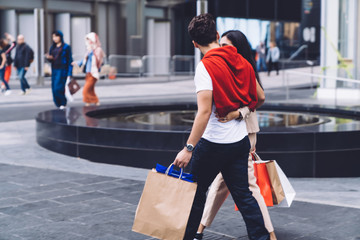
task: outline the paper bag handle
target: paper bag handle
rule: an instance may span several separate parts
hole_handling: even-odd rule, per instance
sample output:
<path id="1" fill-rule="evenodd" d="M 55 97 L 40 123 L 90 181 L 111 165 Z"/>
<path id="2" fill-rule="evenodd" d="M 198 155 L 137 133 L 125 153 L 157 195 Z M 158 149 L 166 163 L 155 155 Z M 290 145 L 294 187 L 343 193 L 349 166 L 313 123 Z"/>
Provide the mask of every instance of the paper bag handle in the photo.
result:
<path id="1" fill-rule="evenodd" d="M 169 175 L 171 171 L 173 168 L 172 168 L 174 164 L 170 164 L 170 165 L 165 172 L 166 175 Z M 180 168 L 180 172 L 179 179 L 182 179 L 183 172 L 183 168 Z"/>
<path id="2" fill-rule="evenodd" d="M 257 163 L 265 163 L 270 161 L 263 161 L 260 157 L 256 152 L 252 152 L 254 153 L 250 153 L 254 156 L 255 160 L 253 160 Z"/>

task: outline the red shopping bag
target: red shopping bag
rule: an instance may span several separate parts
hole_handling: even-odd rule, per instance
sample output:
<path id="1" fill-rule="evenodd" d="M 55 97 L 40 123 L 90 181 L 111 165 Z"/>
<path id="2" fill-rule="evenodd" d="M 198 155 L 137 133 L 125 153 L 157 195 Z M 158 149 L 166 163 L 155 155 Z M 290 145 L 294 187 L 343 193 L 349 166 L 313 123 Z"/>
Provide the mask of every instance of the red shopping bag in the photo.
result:
<path id="1" fill-rule="evenodd" d="M 266 162 L 262 162 L 258 163 L 259 162 L 254 162 L 254 174 L 257 179 L 257 185 L 259 186 L 261 195 L 263 196 L 266 206 L 273 206 L 273 200 L 271 188 L 271 184 L 268 172 L 266 165 Z"/>
<path id="2" fill-rule="evenodd" d="M 266 206 L 273 206 L 273 199 L 271 187 L 271 184 L 268 172 L 265 161 L 254 161 L 254 174 L 257 180 L 257 182 L 256 182 L 260 189 L 260 192 L 264 199 Z M 238 209 L 236 205 L 235 206 L 235 210 L 238 211 Z"/>

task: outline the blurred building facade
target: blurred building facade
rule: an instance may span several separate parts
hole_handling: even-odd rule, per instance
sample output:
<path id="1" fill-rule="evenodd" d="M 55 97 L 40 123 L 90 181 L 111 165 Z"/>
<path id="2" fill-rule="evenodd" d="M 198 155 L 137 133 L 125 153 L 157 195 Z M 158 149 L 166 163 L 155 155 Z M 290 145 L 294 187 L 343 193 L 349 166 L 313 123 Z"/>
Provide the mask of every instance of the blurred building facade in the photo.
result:
<path id="1" fill-rule="evenodd" d="M 34 75 L 40 75 L 43 71 L 43 57 L 51 45 L 51 33 L 55 30 L 61 30 L 64 34 L 66 42 L 71 44 L 75 60 L 82 58 L 85 51 L 84 37 L 87 32 L 94 31 L 98 33 L 104 50 L 108 56 L 112 54 L 142 56 L 146 55 L 157 56 L 194 55 L 194 49 L 187 33 L 187 27 L 192 17 L 196 15 L 196 2 L 201 0 L 30 0 L 0 0 L 0 34 L 7 32 L 15 36 L 20 33 L 24 35 L 27 42 L 35 51 Z M 341 54 L 346 63 L 350 63 L 354 66 L 351 71 L 353 78 L 359 76 L 360 53 L 358 16 L 360 12 L 358 0 L 225 0 L 208 0 L 208 11 L 216 17 L 218 23 L 224 23 L 229 19 L 235 19 L 240 24 L 232 26 L 223 25 L 224 28 L 239 28 L 249 36 L 254 35 L 264 36 L 258 39 L 266 42 L 276 41 L 282 52 L 282 57 L 286 59 L 296 52 L 301 46 L 306 45 L 306 50 L 298 56 L 302 59 L 321 60 L 321 64 L 324 68 L 339 65 L 338 55 Z M 261 27 L 255 31 L 252 27 L 255 21 Z M 336 74 L 342 72 L 337 70 Z"/>
<path id="2" fill-rule="evenodd" d="M 322 30 L 321 33 L 321 65 L 323 68 L 325 73 L 330 76 L 336 76 L 348 78 L 359 79 L 360 77 L 360 23 L 360 4 L 358 0 L 322 0 L 321 21 Z M 322 83 L 324 87 L 334 87 L 335 81 L 326 81 Z M 343 83 L 338 83 L 336 84 L 340 85 Z"/>

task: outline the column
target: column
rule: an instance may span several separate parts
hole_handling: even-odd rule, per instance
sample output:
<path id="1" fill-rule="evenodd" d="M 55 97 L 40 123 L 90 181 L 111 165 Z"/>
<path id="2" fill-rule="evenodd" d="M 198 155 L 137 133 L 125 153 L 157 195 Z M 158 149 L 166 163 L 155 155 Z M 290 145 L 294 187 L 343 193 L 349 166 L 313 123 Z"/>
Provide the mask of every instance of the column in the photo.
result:
<path id="1" fill-rule="evenodd" d="M 71 44 L 70 38 L 71 36 L 70 18 L 70 13 L 61 13 L 56 15 L 55 24 L 55 30 L 60 30 L 64 35 L 64 41 L 69 44 Z"/>
<path id="2" fill-rule="evenodd" d="M 44 10 L 42 9 L 34 9 L 35 31 L 35 39 L 34 56 L 35 58 L 33 63 L 35 66 L 37 74 L 37 85 L 43 85 L 44 83 L 44 59 L 43 55 L 45 51 L 44 46 Z"/>
<path id="3" fill-rule="evenodd" d="M 197 0 L 197 12 L 196 14 L 198 15 L 209 12 L 208 11 L 208 1 L 206 0 Z M 199 49 L 195 48 L 195 68 L 200 61 L 201 59 L 201 53 Z"/>
<path id="4" fill-rule="evenodd" d="M 333 0 L 330 2 L 326 0 L 322 0 L 321 5 L 321 59 L 321 67 L 327 68 L 324 73 L 325 75 L 330 76 L 337 76 L 337 71 L 336 67 L 338 64 L 337 52 L 338 50 L 339 26 L 339 0 Z M 321 88 L 335 88 L 335 80 L 324 80 L 321 84 Z"/>

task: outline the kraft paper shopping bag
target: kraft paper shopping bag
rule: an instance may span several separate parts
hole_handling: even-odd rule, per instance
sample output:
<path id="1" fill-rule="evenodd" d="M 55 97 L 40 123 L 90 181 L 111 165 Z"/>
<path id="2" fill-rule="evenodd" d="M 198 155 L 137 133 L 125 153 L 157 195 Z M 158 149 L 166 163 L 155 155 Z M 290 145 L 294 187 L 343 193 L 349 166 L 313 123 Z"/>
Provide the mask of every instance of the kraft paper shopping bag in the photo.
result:
<path id="1" fill-rule="evenodd" d="M 189 182 L 160 173 L 159 173 L 154 170 L 149 172 L 147 178 L 142 195 L 137 208 L 132 230 L 142 234 L 160 239 L 169 240 L 176 240 L 183 239 L 188 220 L 198 184 Z"/>
<path id="2" fill-rule="evenodd" d="M 276 167 L 276 161 L 273 160 L 266 163 L 267 173 L 268 171 L 269 179 L 271 184 L 271 188 L 273 203 L 276 205 L 282 202 L 282 201 L 285 197 L 285 196 L 281 183 Z"/>

